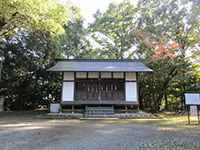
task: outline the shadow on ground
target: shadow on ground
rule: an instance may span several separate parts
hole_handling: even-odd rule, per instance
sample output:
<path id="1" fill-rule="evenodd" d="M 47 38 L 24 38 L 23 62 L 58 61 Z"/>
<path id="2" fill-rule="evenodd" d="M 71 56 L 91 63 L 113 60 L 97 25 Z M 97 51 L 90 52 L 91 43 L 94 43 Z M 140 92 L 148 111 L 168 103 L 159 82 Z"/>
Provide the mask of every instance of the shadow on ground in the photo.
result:
<path id="1" fill-rule="evenodd" d="M 82 120 L 52 119 L 43 119 L 36 117 L 41 113 L 35 112 L 15 112 L 5 113 L 0 113 L 0 148 L 4 150 L 34 150 L 38 149 L 43 150 L 98 150 L 106 149 L 113 150 L 144 150 L 148 149 L 157 150 L 174 150 L 200 150 L 200 126 L 196 125 L 187 126 L 187 120 L 186 116 L 170 116 L 162 115 L 162 119 L 132 119 L 126 120 L 120 119 L 114 120 L 110 119 L 102 120 Z"/>

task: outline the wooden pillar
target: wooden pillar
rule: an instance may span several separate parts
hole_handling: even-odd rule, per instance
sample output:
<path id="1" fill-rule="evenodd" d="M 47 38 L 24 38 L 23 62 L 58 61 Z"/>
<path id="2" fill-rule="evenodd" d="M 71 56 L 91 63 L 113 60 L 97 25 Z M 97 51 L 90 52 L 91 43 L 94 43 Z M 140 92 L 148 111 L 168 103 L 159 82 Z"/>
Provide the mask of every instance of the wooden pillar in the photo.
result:
<path id="1" fill-rule="evenodd" d="M 199 105 L 197 105 L 197 114 L 198 120 L 198 124 L 200 124 L 200 120 L 199 111 Z"/>
<path id="2" fill-rule="evenodd" d="M 86 98 L 88 101 L 88 72 L 86 72 L 86 80 L 87 78 L 86 87 L 87 89 L 86 94 Z"/>
<path id="3" fill-rule="evenodd" d="M 72 105 L 72 113 L 74 113 L 74 105 Z"/>
<path id="4" fill-rule="evenodd" d="M 190 124 L 190 105 L 187 106 L 188 118 L 188 124 Z"/>
<path id="5" fill-rule="evenodd" d="M 125 112 L 127 113 L 128 112 L 128 108 L 126 104 L 125 106 Z"/>
<path id="6" fill-rule="evenodd" d="M 137 106 L 137 110 L 139 113 L 140 109 L 140 106 L 138 104 Z"/>
<path id="7" fill-rule="evenodd" d="M 113 92 L 113 88 L 114 84 L 113 86 L 114 73 L 112 71 L 111 74 L 111 79 L 113 80 L 109 81 L 110 89 L 111 95 L 110 93 L 111 96 L 110 97 L 112 101 L 114 99 L 113 95 L 114 97 Z M 109 87 L 107 88 L 109 89 Z M 108 90 L 108 91 L 109 91 L 110 90 Z"/>
<path id="8" fill-rule="evenodd" d="M 138 72 L 136 72 L 136 82 L 137 94 L 137 100 L 139 104 L 138 107 L 138 111 L 139 109 L 140 102 L 139 97 L 139 90 L 138 77 Z"/>
<path id="9" fill-rule="evenodd" d="M 76 85 L 77 79 L 76 81 L 77 76 L 76 78 L 76 72 L 74 72 L 74 102 L 76 99 Z"/>
<path id="10" fill-rule="evenodd" d="M 0 95 L 0 112 L 3 111 L 4 111 L 4 97 L 1 97 Z"/>
<path id="11" fill-rule="evenodd" d="M 123 100 L 126 101 L 126 72 L 123 73 L 124 79 L 124 91 L 122 92 L 124 92 L 123 96 Z"/>
<path id="12" fill-rule="evenodd" d="M 87 112 L 88 113 L 87 109 L 88 111 L 88 106 L 86 104 L 85 107 L 84 115 L 86 118 L 88 114 L 85 113 Z"/>
<path id="13" fill-rule="evenodd" d="M 101 98 L 101 72 L 99 72 L 98 81 L 98 99 L 100 102 Z"/>
<path id="14" fill-rule="evenodd" d="M 63 88 L 64 76 L 64 72 L 60 73 L 62 74 L 62 78 L 61 91 L 61 102 L 63 99 Z"/>

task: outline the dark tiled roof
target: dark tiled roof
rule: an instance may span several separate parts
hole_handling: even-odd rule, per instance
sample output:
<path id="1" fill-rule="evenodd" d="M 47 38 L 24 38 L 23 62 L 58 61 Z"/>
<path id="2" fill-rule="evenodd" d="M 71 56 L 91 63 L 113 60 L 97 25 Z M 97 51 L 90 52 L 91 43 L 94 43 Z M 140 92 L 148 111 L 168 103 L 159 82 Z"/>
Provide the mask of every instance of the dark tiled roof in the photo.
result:
<path id="1" fill-rule="evenodd" d="M 153 71 L 138 60 L 124 59 L 125 60 L 117 59 L 68 59 L 64 60 L 64 59 L 62 60 L 58 60 L 55 66 L 54 66 L 47 70 L 50 71 L 58 71 L 62 72 L 66 71 L 67 72 L 71 71 L 75 72 L 82 71 L 88 71 L 94 72 L 92 71 L 105 72 L 149 72 Z"/>

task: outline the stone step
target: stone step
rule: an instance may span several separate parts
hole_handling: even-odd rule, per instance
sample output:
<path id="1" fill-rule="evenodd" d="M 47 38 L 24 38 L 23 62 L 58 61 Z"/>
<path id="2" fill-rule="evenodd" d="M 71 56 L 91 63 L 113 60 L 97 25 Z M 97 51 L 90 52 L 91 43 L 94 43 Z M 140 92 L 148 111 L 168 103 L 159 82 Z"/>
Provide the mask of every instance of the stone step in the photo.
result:
<path id="1" fill-rule="evenodd" d="M 107 116 L 115 114 L 114 113 L 114 108 L 112 107 L 86 107 L 85 111 L 85 115 L 89 117 L 103 117 Z"/>
<path id="2" fill-rule="evenodd" d="M 102 111 L 100 110 L 108 111 L 112 111 L 114 109 L 112 108 L 104 108 L 106 109 L 102 108 L 86 108 L 86 110 L 90 111 L 91 110 Z"/>
<path id="3" fill-rule="evenodd" d="M 115 118 L 115 115 L 111 114 L 113 115 L 109 115 L 105 114 L 107 115 L 88 115 L 84 117 L 91 118 Z"/>
<path id="4" fill-rule="evenodd" d="M 88 107 L 87 105 L 86 110 L 94 110 L 92 109 L 97 110 L 113 110 L 113 107 L 101 107 L 103 106 L 99 107 Z"/>
<path id="5" fill-rule="evenodd" d="M 111 112 L 87 112 L 84 114 L 89 115 L 111 115 L 115 113 Z"/>

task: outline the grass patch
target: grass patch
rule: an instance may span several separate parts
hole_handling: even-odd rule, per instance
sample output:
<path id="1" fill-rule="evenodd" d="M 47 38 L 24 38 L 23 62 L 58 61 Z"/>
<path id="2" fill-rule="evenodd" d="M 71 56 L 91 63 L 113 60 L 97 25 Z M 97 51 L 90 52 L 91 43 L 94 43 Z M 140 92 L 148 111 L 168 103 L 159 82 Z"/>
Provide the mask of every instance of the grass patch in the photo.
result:
<path id="1" fill-rule="evenodd" d="M 150 118 L 143 119 L 145 118 L 139 119 L 110 119 L 94 120 L 91 121 L 99 121 L 104 123 L 113 124 L 128 124 L 132 123 L 134 124 L 151 125 L 156 125 L 162 127 L 168 127 L 183 128 L 200 128 L 200 125 L 196 124 L 198 123 L 197 118 L 196 116 L 192 116 L 191 119 L 191 123 L 192 124 L 188 125 L 188 120 L 187 115 L 172 114 L 164 113 L 160 113 L 155 115 L 159 116 L 155 119 L 148 119 Z"/>

